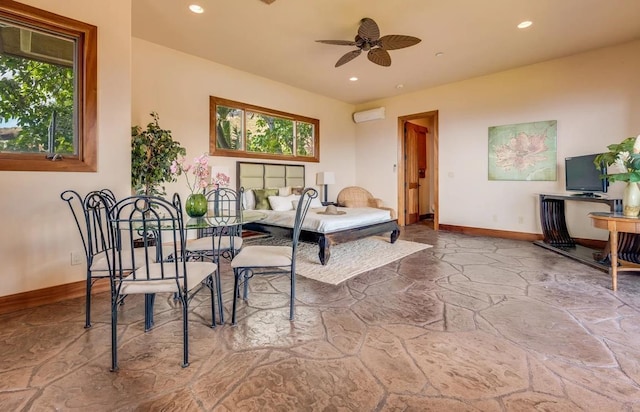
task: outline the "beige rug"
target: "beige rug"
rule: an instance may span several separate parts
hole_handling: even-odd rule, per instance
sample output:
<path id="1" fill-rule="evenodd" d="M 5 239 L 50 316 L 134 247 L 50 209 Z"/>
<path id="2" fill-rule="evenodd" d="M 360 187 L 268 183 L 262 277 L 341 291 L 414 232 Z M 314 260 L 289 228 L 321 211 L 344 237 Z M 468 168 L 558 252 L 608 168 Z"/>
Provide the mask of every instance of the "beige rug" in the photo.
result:
<path id="1" fill-rule="evenodd" d="M 331 254 L 328 264 L 324 266 L 320 263 L 318 256 L 318 245 L 300 241 L 296 264 L 296 274 L 302 276 L 322 282 L 336 285 L 357 275 L 384 265 L 424 249 L 432 247 L 431 245 L 408 241 L 398 240 L 392 245 L 389 241 L 389 237 L 374 236 L 342 244 L 332 245 L 330 249 Z M 255 243 L 266 244 L 282 243 L 282 239 L 260 239 Z M 256 244 L 252 242 L 247 244 Z"/>

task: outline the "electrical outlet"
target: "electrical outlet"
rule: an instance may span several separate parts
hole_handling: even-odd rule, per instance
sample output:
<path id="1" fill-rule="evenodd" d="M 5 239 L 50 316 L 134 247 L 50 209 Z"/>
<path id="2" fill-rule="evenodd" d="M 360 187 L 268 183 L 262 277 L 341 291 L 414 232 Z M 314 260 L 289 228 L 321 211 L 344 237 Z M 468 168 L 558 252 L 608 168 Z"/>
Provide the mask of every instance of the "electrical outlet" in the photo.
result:
<path id="1" fill-rule="evenodd" d="M 71 254 L 71 265 L 78 265 L 82 264 L 84 257 L 82 253 L 76 251 L 72 251 Z"/>
<path id="2" fill-rule="evenodd" d="M 519 216 L 518 218 L 518 222 L 519 224 L 523 224 L 524 223 L 524 219 L 523 216 Z"/>
<path id="3" fill-rule="evenodd" d="M 496 216 L 495 213 L 492 217 L 493 222 L 497 222 L 498 220 L 497 214 Z"/>

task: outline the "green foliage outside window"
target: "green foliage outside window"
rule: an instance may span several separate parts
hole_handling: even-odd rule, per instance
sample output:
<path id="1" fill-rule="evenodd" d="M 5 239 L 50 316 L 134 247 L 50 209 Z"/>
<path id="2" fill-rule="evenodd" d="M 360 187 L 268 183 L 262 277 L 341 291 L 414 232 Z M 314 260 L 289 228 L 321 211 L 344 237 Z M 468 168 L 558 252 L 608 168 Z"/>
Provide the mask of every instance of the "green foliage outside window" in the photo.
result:
<path id="1" fill-rule="evenodd" d="M 74 87 L 73 68 L 19 57 L 0 55 L 0 120 L 4 122 L 17 121 L 15 136 L 5 138 L 0 145 L 0 150 L 17 153 L 32 153 L 43 152 L 65 154 L 76 154 L 73 119 L 74 103 Z"/>
<path id="2" fill-rule="evenodd" d="M 232 101 L 212 97 L 212 119 L 215 115 L 215 123 L 213 127 L 210 146 L 213 155 L 253 157 L 300 160 L 307 161 L 318 161 L 319 139 L 317 135 L 319 122 L 317 120 Z"/>
<path id="3" fill-rule="evenodd" d="M 293 152 L 293 133 L 294 121 L 287 119 L 283 119 L 251 112 L 247 112 L 248 123 L 246 131 L 247 137 L 247 150 L 252 152 L 261 153 L 282 154 L 291 155 Z"/>
<path id="4" fill-rule="evenodd" d="M 242 143 L 242 110 L 223 106 L 218 106 L 217 109 L 216 120 L 217 136 L 216 147 L 234 150 L 240 150 L 243 148 Z"/>

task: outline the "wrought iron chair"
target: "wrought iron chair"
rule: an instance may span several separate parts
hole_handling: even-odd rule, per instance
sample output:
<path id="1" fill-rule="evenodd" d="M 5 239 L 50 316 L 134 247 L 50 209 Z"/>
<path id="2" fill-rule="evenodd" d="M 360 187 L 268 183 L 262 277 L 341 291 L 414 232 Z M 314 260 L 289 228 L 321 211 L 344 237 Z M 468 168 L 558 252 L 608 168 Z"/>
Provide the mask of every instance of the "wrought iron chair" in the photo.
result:
<path id="1" fill-rule="evenodd" d="M 187 245 L 189 260 L 208 260 L 220 265 L 220 256 L 231 260 L 242 247 L 243 243 L 242 234 L 242 225 L 225 225 L 225 220 L 236 222 L 236 217 L 242 214 L 242 187 L 238 192 L 228 188 L 217 188 L 205 193 L 208 203 L 208 215 L 219 221 L 221 225 L 198 229 L 197 239 L 189 241 Z M 224 323 L 224 314 L 222 302 L 220 271 L 216 271 L 216 285 L 218 300 L 218 307 L 220 323 Z"/>
<path id="2" fill-rule="evenodd" d="M 132 196 L 116 202 L 108 211 L 110 234 L 115 244 L 108 255 L 108 265 L 110 269 L 111 289 L 112 363 L 111 371 L 118 370 L 117 355 L 117 334 L 118 306 L 124 296 L 134 294 L 154 295 L 158 293 L 172 293 L 182 305 L 183 349 L 182 367 L 188 366 L 188 314 L 189 304 L 197 292 L 205 288 L 210 289 L 212 322 L 210 327 L 215 328 L 214 276 L 218 266 L 212 262 L 200 262 L 186 261 L 186 251 L 183 247 L 185 240 L 183 214 L 179 194 L 175 194 L 171 202 L 160 197 L 141 196 Z M 154 247 L 144 235 L 141 247 L 137 247 L 143 254 L 129 252 L 134 249 L 134 243 L 141 233 L 153 233 L 157 244 L 164 247 Z"/>
<path id="3" fill-rule="evenodd" d="M 96 200 L 103 200 L 110 207 L 117 201 L 111 189 L 103 189 L 97 191 L 93 191 L 83 197 L 73 190 L 66 190 L 61 193 L 62 200 L 66 201 L 70 209 L 82 240 L 86 261 L 86 287 L 85 310 L 85 328 L 91 328 L 91 291 L 94 284 L 98 279 L 109 278 L 109 273 L 105 251 L 112 247 L 112 240 L 108 235 L 103 237 L 103 232 L 106 228 L 106 216 L 107 210 L 102 202 L 96 203 Z M 102 198 L 95 198 L 96 194 L 101 194 Z"/>
<path id="4" fill-rule="evenodd" d="M 92 288 L 99 279 L 110 278 L 107 256 L 108 251 L 112 250 L 114 244 L 110 233 L 107 229 L 107 210 L 116 203 L 116 198 L 113 192 L 107 188 L 100 190 L 92 191 L 83 197 L 74 190 L 66 190 L 61 193 L 61 198 L 68 204 L 82 240 L 86 261 L 86 285 L 85 308 L 85 328 L 91 328 L 91 314 Z M 153 314 L 152 310 L 154 295 L 146 296 L 145 326 L 146 330 L 150 329 L 153 323 Z M 132 252 L 138 255 L 136 261 L 141 262 L 142 250 L 136 249 Z"/>
<path id="5" fill-rule="evenodd" d="M 232 312 L 232 325 L 236 324 L 237 297 L 239 296 L 239 288 L 241 281 L 244 285 L 243 299 L 247 300 L 248 286 L 248 280 L 256 274 L 288 274 L 290 278 L 290 311 L 289 320 L 294 319 L 296 252 L 302 224 L 310 205 L 312 199 L 318 197 L 318 192 L 312 188 L 305 188 L 297 205 L 292 237 L 291 246 L 257 245 L 246 246 L 230 261 L 234 272 L 234 296 Z"/>

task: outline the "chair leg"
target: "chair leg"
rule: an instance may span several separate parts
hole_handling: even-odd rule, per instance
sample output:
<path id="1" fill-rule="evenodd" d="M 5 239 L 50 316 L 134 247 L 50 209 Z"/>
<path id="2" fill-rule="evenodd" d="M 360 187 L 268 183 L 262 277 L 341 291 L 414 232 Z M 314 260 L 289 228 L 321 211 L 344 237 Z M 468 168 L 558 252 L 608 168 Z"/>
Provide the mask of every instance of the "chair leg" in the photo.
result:
<path id="1" fill-rule="evenodd" d="M 219 321 L 220 324 L 224 324 L 224 309 L 222 299 L 222 292 L 220 272 L 219 262 L 218 264 L 218 268 L 216 269 L 215 278 L 215 284 L 217 296 L 218 303 Z"/>
<path id="2" fill-rule="evenodd" d="M 214 279 L 213 276 L 209 276 L 207 282 L 209 286 L 211 297 L 211 308 L 212 322 L 211 327 L 214 328 L 216 327 L 215 302 L 216 300 L 214 296 L 214 288 L 217 283 Z M 221 323 L 222 325 L 222 320 Z"/>
<path id="3" fill-rule="evenodd" d="M 248 275 L 247 275 L 249 271 L 248 270 L 244 270 L 243 275 L 244 273 L 243 286 L 243 299 L 245 302 L 248 298 L 248 285 L 249 279 Z"/>
<path id="4" fill-rule="evenodd" d="M 118 300 L 117 296 L 112 297 L 111 310 L 111 341 L 112 346 L 111 350 L 112 358 L 111 371 L 114 372 L 118 370 L 117 359 L 117 316 Z"/>
<path id="5" fill-rule="evenodd" d="M 241 273 L 239 269 L 235 268 L 234 269 L 234 285 L 233 296 L 232 317 L 232 325 L 236 325 L 236 316 L 237 300 L 239 292 L 239 287 L 238 282 L 240 274 Z"/>
<path id="6" fill-rule="evenodd" d="M 189 366 L 188 353 L 188 297 L 183 295 L 181 298 L 181 300 L 183 311 L 183 362 L 181 366 L 184 368 Z"/>
<path id="7" fill-rule="evenodd" d="M 90 273 L 87 273 L 86 286 L 86 291 L 85 314 L 85 328 L 91 328 L 91 299 L 92 279 Z"/>
<path id="8" fill-rule="evenodd" d="M 153 327 L 154 321 L 154 317 L 153 308 L 155 300 L 155 294 L 145 294 L 145 332 L 149 331 Z"/>
<path id="9" fill-rule="evenodd" d="M 290 315 L 289 319 L 292 320 L 294 319 L 294 313 L 295 291 L 295 285 L 296 281 L 295 276 L 295 266 L 293 266 L 292 269 L 290 279 L 291 277 L 291 281 L 290 302 Z"/>

